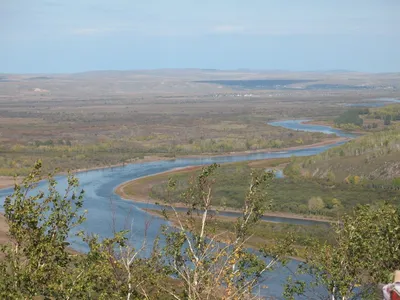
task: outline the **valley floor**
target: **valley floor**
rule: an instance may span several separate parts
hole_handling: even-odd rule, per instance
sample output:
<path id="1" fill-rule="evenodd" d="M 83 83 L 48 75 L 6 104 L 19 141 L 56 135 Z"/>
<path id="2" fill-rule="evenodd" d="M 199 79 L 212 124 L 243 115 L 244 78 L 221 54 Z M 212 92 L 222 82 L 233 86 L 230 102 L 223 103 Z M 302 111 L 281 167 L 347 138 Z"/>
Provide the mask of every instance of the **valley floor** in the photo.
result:
<path id="1" fill-rule="evenodd" d="M 123 183 L 114 190 L 120 197 L 126 200 L 130 200 L 134 202 L 155 204 L 161 202 L 158 200 L 150 197 L 152 187 L 167 181 L 170 178 L 175 175 L 190 174 L 202 168 L 201 166 L 191 166 L 184 168 L 179 168 L 165 172 L 163 172 L 153 175 L 143 177 Z M 264 216 L 269 216 L 305 220 L 309 220 L 325 222 L 333 221 L 334 220 L 325 216 L 311 215 L 304 215 L 286 212 L 273 211 L 275 212 L 271 212 L 265 213 Z M 216 210 L 228 212 L 240 212 L 239 209 L 214 206 L 215 211 Z M 179 207 L 185 207 L 185 205 L 181 203 L 174 203 L 174 206 Z M 265 161 L 258 161 L 259 164 Z"/>

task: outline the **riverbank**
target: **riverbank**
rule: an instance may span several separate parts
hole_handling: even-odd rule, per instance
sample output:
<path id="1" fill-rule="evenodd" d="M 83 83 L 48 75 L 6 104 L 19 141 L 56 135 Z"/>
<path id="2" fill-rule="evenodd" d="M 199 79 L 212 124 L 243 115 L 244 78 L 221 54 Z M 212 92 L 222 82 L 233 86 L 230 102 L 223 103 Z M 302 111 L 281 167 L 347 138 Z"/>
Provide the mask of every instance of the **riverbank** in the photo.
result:
<path id="1" fill-rule="evenodd" d="M 262 249 L 262 248 L 275 245 L 277 241 L 283 240 L 290 231 L 295 237 L 292 246 L 296 251 L 296 255 L 286 257 L 292 259 L 299 261 L 304 261 L 306 246 L 308 238 L 312 237 L 321 242 L 325 242 L 330 233 L 330 228 L 316 225 L 312 226 L 306 225 L 292 225 L 281 223 L 259 222 L 250 229 L 249 237 L 246 241 L 244 245 L 249 248 L 256 249 Z M 231 216 L 217 216 L 219 217 L 209 219 L 208 228 L 205 233 L 210 239 L 218 235 L 218 241 L 223 243 L 230 244 L 235 239 L 234 234 L 235 230 L 236 218 Z M 177 211 L 177 215 L 171 211 L 164 212 L 153 209 L 143 209 L 149 214 L 155 217 L 159 217 L 163 218 L 167 217 L 172 226 L 179 229 L 180 225 L 178 217 L 183 225 L 187 217 L 186 213 Z M 195 227 L 199 226 L 201 222 L 201 215 L 194 215 L 193 220 L 195 223 Z"/>
<path id="2" fill-rule="evenodd" d="M 181 159 L 196 158 L 216 158 L 226 156 L 242 156 L 261 153 L 270 153 L 285 152 L 302 149 L 311 149 L 313 148 L 331 145 L 348 140 L 348 138 L 342 137 L 335 138 L 329 138 L 317 143 L 306 145 L 300 145 L 293 147 L 284 148 L 264 149 L 249 151 L 234 152 L 217 154 L 217 155 L 213 153 L 201 155 L 191 155 L 176 157 L 170 157 L 147 156 L 142 159 L 137 159 L 128 162 L 112 165 L 98 166 L 90 168 L 75 169 L 71 173 L 82 173 L 90 171 L 119 167 L 129 164 L 137 164 L 156 161 Z M 319 218 L 280 212 L 271 212 L 265 215 L 269 216 L 294 219 L 305 220 L 319 221 L 323 222 L 330 221 L 325 218 Z M 14 182 L 14 177 L 1 176 L 0 179 L 0 186 L 2 189 L 13 186 Z M 142 195 L 141 202 L 145 203 L 156 202 L 153 200 L 148 198 L 148 193 L 145 195 L 146 189 L 144 185 L 144 191 L 142 185 Z M 0 223 L 0 230 L 5 238 L 8 231 L 4 221 Z M 265 166 L 261 160 L 249 162 L 249 163 L 254 164 L 261 168 L 270 166 Z M 171 175 L 171 172 L 182 172 L 182 169 L 174 169 L 176 170 L 166 172 L 167 176 Z M 114 187 L 115 191 L 120 190 L 120 187 L 127 183 L 125 182 L 116 188 Z M 193 171 L 193 166 L 191 170 L 189 167 L 186 171 L 189 172 Z M 147 176 L 148 180 L 152 180 L 153 176 Z M 232 210 L 225 210 L 226 211 L 231 211 L 236 213 L 238 211 Z M 283 161 L 291 158 L 281 158 Z M 59 173 L 56 175 L 63 175 L 67 173 Z M 137 196 L 133 199 L 138 202 Z M 133 200 L 126 196 L 125 199 Z M 268 159 L 269 163 L 274 160 Z M 5 197 L 7 193 L 3 193 Z M 89 203 L 92 199 L 88 199 Z"/>
<path id="3" fill-rule="evenodd" d="M 115 188 L 113 191 L 123 199 L 138 203 L 151 204 L 156 204 L 161 201 L 151 198 L 149 195 L 153 186 L 166 181 L 173 175 L 191 173 L 201 169 L 203 166 L 190 166 L 183 168 L 179 168 L 139 178 L 125 182 Z M 320 216 L 305 216 L 303 215 L 285 212 L 268 212 L 263 215 L 269 217 L 275 217 L 291 219 L 315 221 L 323 223 L 332 222 L 335 220 Z M 238 213 L 242 212 L 238 209 L 214 206 L 213 209 L 217 211 L 226 212 Z M 186 208 L 185 204 L 181 203 L 174 203 L 174 207 Z M 266 160 L 270 162 L 274 160 Z"/>
<path id="4" fill-rule="evenodd" d="M 152 156 L 146 156 L 142 159 L 138 159 L 131 162 L 115 164 L 111 165 L 99 166 L 88 168 L 75 169 L 70 171 L 71 174 L 83 173 L 91 171 L 101 170 L 111 168 L 122 167 L 126 165 L 135 164 L 145 163 L 150 162 L 161 161 L 174 160 L 175 158 L 166 157 Z M 4 189 L 13 187 L 15 183 L 15 177 L 11 176 L 0 176 L 0 189 Z M 66 175 L 69 173 L 67 172 L 59 172 L 55 174 L 57 176 L 62 175 Z M 18 177 L 17 178 L 17 182 L 21 182 L 24 177 L 20 176 Z"/>
<path id="5" fill-rule="evenodd" d="M 279 152 L 317 147 L 336 143 L 346 139 L 340 138 L 334 138 L 336 139 L 331 139 L 311 145 L 303 145 L 289 148 L 277 149 L 265 149 L 261 150 L 240 152 L 216 155 L 189 156 L 199 158 L 200 157 L 207 158 L 225 156 L 244 155 L 254 153 Z M 182 156 L 177 158 L 150 156 L 146 156 L 145 158 L 129 163 L 132 164 L 137 164 L 149 162 L 172 160 L 180 158 L 190 158 L 187 156 Z M 266 215 L 287 218 L 295 218 L 305 220 L 309 219 L 311 220 L 326 221 L 325 219 L 307 218 L 302 216 L 286 213 L 272 212 Z M 10 176 L 0 176 L 0 189 L 11 188 L 15 185 L 15 178 Z M 3 216 L 0 212 L 0 241 L 8 240 L 8 227 Z M 115 165 L 80 169 L 76 169 L 71 173 L 82 173 L 94 170 L 99 170 L 116 167 L 120 167 L 127 164 L 122 163 Z M 145 203 L 153 203 L 157 202 L 148 197 L 148 190 L 143 190 L 144 186 L 143 186 L 138 190 L 143 189 L 142 197 L 135 197 L 134 201 Z M 124 195 L 123 186 L 132 181 L 128 181 L 115 188 L 115 192 L 128 200 L 132 200 L 126 195 Z M 175 172 L 183 172 L 182 167 L 174 170 L 163 172 L 163 174 L 171 175 Z M 200 167 L 192 167 L 184 168 L 188 173 Z M 260 161 L 254 162 L 253 160 L 252 164 L 260 164 Z M 62 173 L 58 173 L 57 175 L 65 175 L 66 171 Z M 23 178 L 21 177 L 17 177 L 17 182 Z M 149 179 L 155 175 L 144 177 Z M 225 210 L 225 211 L 238 212 L 234 210 Z"/>
<path id="6" fill-rule="evenodd" d="M 22 177 L 17 177 L 17 178 L 10 176 L 0 176 L 0 189 L 7 188 L 14 186 L 14 185 L 17 180 L 17 183 L 21 181 L 22 179 Z"/>
<path id="7" fill-rule="evenodd" d="M 311 120 L 303 122 L 303 124 L 317 125 L 322 126 L 326 126 L 330 127 L 335 128 L 335 125 L 333 121 L 322 121 L 314 120 Z"/>
<path id="8" fill-rule="evenodd" d="M 348 138 L 340 137 L 336 138 L 331 138 L 324 141 L 308 145 L 301 145 L 292 147 L 284 148 L 271 148 L 255 150 L 244 151 L 236 152 L 229 152 L 221 154 L 214 154 L 210 153 L 195 155 L 185 155 L 174 157 L 146 156 L 142 159 L 138 159 L 128 162 L 110 165 L 92 167 L 90 168 L 75 169 L 70 172 L 73 174 L 105 169 L 124 166 L 126 165 L 139 164 L 148 162 L 163 161 L 179 159 L 192 158 L 207 158 L 229 156 L 246 155 L 250 154 L 263 153 L 272 152 L 270 153 L 282 152 L 305 149 L 330 145 L 348 140 Z M 0 189 L 8 188 L 13 187 L 15 181 L 13 176 L 0 176 Z M 60 172 L 55 175 L 65 175 L 69 172 Z M 18 178 L 22 180 L 22 176 Z"/>
<path id="9" fill-rule="evenodd" d="M 269 148 L 256 150 L 252 150 L 233 152 L 229 152 L 221 154 L 203 154 L 195 155 L 179 156 L 175 159 L 184 158 L 205 158 L 216 157 L 233 156 L 253 154 L 262 153 L 271 153 L 284 152 L 296 150 L 309 149 L 313 148 L 318 147 L 326 146 L 350 140 L 349 138 L 343 137 L 337 137 L 335 138 L 330 138 L 323 141 L 312 144 L 306 145 L 302 145 L 290 147 L 282 148 Z"/>
<path id="10" fill-rule="evenodd" d="M 363 135 L 370 133 L 372 133 L 371 132 L 360 129 L 356 130 L 350 130 L 350 131 L 342 129 L 343 128 L 336 127 L 334 122 L 332 121 L 325 121 L 312 120 L 302 123 L 305 124 L 314 125 L 325 126 L 330 127 L 334 129 L 341 130 L 344 132 L 347 132 L 352 134 Z"/>

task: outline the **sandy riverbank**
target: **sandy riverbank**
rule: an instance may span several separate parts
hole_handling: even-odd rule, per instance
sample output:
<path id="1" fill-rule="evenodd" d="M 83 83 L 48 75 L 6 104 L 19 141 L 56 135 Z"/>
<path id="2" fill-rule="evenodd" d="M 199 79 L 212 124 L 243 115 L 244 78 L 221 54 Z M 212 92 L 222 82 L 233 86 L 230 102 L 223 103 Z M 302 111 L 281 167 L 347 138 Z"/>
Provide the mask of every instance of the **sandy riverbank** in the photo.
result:
<path id="1" fill-rule="evenodd" d="M 19 182 L 22 180 L 22 177 L 19 177 L 15 178 L 11 176 L 0 176 L 0 189 L 6 188 L 14 186 L 15 182 L 16 179 L 18 183 Z"/>
<path id="2" fill-rule="evenodd" d="M 91 167 L 92 168 L 86 168 L 71 170 L 72 175 L 73 174 L 82 173 L 90 171 L 101 170 L 109 168 L 121 167 L 121 166 L 133 164 L 137 164 L 149 162 L 161 161 L 172 160 L 176 158 L 163 157 L 155 156 L 146 156 L 142 159 L 138 159 L 131 162 L 111 165 Z M 13 176 L 0 176 L 0 189 L 9 188 L 14 186 L 15 182 L 15 180 Z M 68 172 L 60 172 L 55 175 L 64 175 L 68 174 Z M 23 176 L 17 177 L 17 182 L 22 181 L 23 177 L 21 177 Z"/>
<path id="3" fill-rule="evenodd" d="M 114 192 L 120 196 L 121 198 L 135 202 L 144 203 L 155 204 L 160 201 L 153 199 L 149 196 L 151 188 L 154 184 L 159 183 L 157 176 L 163 175 L 167 175 L 171 176 L 177 173 L 188 173 L 201 168 L 201 166 L 190 166 L 183 168 L 179 168 L 146 176 L 125 182 L 121 184 L 114 189 Z M 304 149 L 329 145 L 348 140 L 349 138 L 340 137 L 328 140 L 313 144 L 279 149 L 266 149 L 254 151 L 250 151 L 238 152 L 221 155 L 213 155 L 216 156 L 223 156 L 232 155 L 232 156 L 244 154 L 287 151 Z M 270 212 L 263 215 L 268 216 L 297 219 L 302 220 L 308 220 L 324 222 L 329 222 L 333 220 L 317 217 L 318 218 L 283 212 Z M 135 189 L 135 196 L 130 195 L 124 190 L 128 187 Z M 232 212 L 239 212 L 239 210 L 214 207 L 217 210 Z M 190 157 L 194 158 L 205 157 L 211 157 L 204 155 L 198 156 L 186 156 L 186 158 Z M 186 207 L 181 203 L 174 204 L 179 207 Z M 143 179 L 147 179 L 145 183 L 141 182 Z"/>

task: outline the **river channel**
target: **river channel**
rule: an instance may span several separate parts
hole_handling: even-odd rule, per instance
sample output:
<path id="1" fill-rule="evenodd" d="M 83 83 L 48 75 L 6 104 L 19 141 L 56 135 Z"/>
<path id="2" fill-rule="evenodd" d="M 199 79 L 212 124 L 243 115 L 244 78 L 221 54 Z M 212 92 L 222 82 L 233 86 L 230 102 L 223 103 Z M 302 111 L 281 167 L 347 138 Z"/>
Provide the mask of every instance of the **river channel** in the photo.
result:
<path id="1" fill-rule="evenodd" d="M 160 226 L 169 224 L 164 220 L 151 215 L 144 211 L 145 208 L 154 208 L 153 204 L 144 204 L 122 199 L 113 191 L 117 186 L 127 181 L 177 168 L 215 163 L 223 163 L 286 157 L 315 155 L 345 142 L 341 142 L 334 144 L 280 152 L 251 153 L 238 155 L 197 158 L 180 158 L 173 160 L 149 162 L 95 170 L 77 173 L 81 188 L 85 191 L 84 209 L 88 210 L 87 219 L 82 227 L 75 229 L 97 234 L 101 237 L 110 237 L 115 229 L 131 228 L 132 242 L 137 245 L 146 237 L 150 248 L 153 240 L 160 234 Z M 267 274 L 266 279 L 267 290 L 261 294 L 278 297 L 282 296 L 282 284 L 291 271 L 295 269 L 299 262 L 292 260 L 286 268 L 280 267 L 276 270 Z M 329 134 L 335 134 L 342 137 L 353 138 L 353 135 L 325 126 L 304 124 L 305 120 L 288 120 L 269 123 L 270 125 L 283 127 L 294 130 L 318 132 Z M 311 225 L 318 221 L 303 220 L 292 218 L 272 217 L 264 217 L 265 220 L 285 223 Z M 78 239 L 72 236 L 71 241 L 73 248 L 79 251 L 87 252 L 87 246 Z M 60 191 L 65 190 L 67 183 L 66 176 L 57 176 Z M 0 203 L 3 204 L 6 196 L 12 193 L 12 189 L 1 189 L 0 194 Z M 46 183 L 42 182 L 36 189 L 46 190 Z M 225 211 L 226 215 L 234 215 Z M 2 206 L 0 208 L 3 212 Z"/>

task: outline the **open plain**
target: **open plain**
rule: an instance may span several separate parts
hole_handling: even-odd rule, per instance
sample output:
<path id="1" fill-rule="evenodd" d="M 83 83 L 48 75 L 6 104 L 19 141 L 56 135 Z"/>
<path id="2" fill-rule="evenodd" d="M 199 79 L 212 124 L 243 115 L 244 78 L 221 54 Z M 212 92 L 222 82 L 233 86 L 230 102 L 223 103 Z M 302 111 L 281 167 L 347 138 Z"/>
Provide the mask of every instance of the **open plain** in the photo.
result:
<path id="1" fill-rule="evenodd" d="M 0 176 L 25 175 L 35 160 L 42 159 L 48 171 L 65 171 L 129 163 L 147 157 L 173 157 L 189 155 L 211 155 L 244 151 L 255 151 L 265 149 L 279 149 L 312 144 L 336 138 L 319 133 L 295 132 L 267 125 L 268 121 L 281 119 L 298 118 L 321 120 L 330 120 L 348 108 L 347 105 L 373 101 L 378 98 L 394 98 L 400 96 L 398 88 L 400 74 L 368 74 L 348 72 L 306 73 L 246 71 L 186 70 L 125 71 L 103 71 L 72 74 L 0 75 Z"/>

